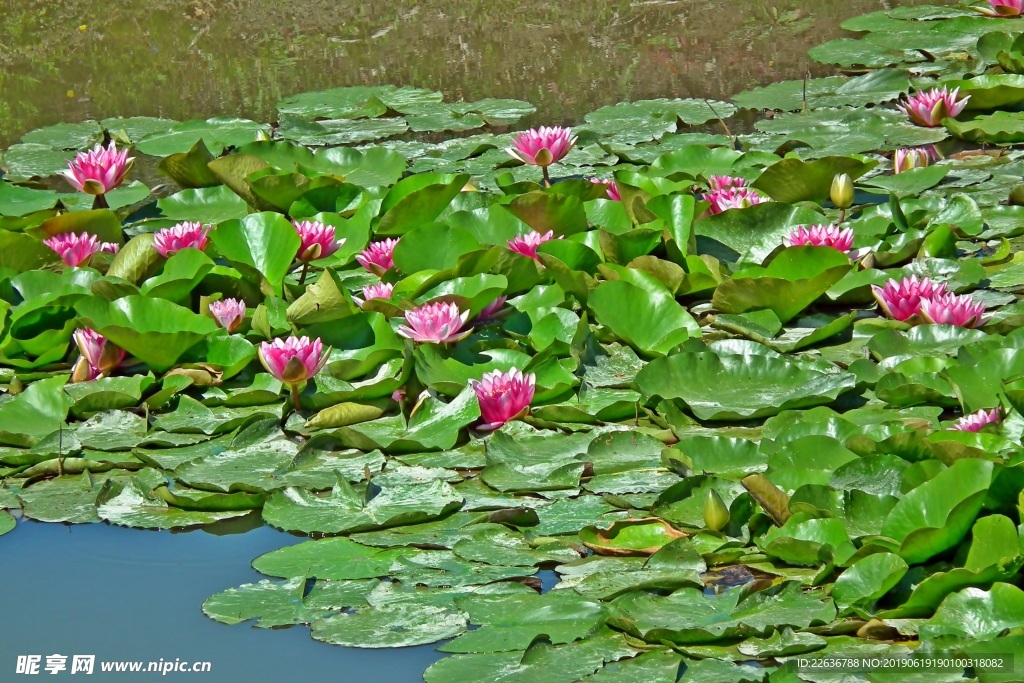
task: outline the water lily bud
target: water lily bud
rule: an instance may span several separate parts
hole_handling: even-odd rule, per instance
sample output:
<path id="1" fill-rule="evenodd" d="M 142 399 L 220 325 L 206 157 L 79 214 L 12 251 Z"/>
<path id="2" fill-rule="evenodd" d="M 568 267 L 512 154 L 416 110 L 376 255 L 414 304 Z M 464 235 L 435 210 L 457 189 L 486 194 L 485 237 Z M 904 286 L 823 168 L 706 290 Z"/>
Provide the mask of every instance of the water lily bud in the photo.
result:
<path id="1" fill-rule="evenodd" d="M 1009 204 L 1013 206 L 1024 206 L 1024 184 L 1020 185 L 1017 185 L 1013 187 L 1009 195 Z"/>
<path id="2" fill-rule="evenodd" d="M 730 514 L 728 509 L 724 502 L 718 493 L 713 489 L 708 492 L 703 509 L 703 518 L 708 529 L 715 531 L 719 531 L 727 525 L 730 519 Z"/>
<path id="3" fill-rule="evenodd" d="M 20 378 L 16 376 L 13 376 L 10 381 L 8 387 L 8 393 L 12 396 L 18 395 L 24 391 L 24 384 Z"/>
<path id="4" fill-rule="evenodd" d="M 844 209 L 850 208 L 853 204 L 854 200 L 854 190 L 852 180 L 848 174 L 843 173 L 835 176 L 832 183 L 830 197 L 833 203 L 837 208 Z"/>
<path id="5" fill-rule="evenodd" d="M 270 135 L 267 131 L 263 129 L 259 129 L 255 134 L 254 139 L 256 142 L 260 142 L 271 141 L 272 139 Z"/>

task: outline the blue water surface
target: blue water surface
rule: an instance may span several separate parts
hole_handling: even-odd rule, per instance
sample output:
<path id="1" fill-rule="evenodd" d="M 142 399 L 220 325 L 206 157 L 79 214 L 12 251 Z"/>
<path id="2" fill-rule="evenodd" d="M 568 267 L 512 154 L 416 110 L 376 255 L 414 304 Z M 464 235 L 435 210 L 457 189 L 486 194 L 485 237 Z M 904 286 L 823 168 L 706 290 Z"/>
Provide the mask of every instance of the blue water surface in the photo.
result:
<path id="1" fill-rule="evenodd" d="M 38 680 L 57 681 L 193 681 L 197 683 L 264 683 L 300 681 L 396 683 L 422 682 L 422 671 L 443 655 L 430 646 L 403 649 L 363 650 L 328 645 L 311 639 L 306 625 L 274 630 L 256 628 L 246 623 L 230 626 L 211 621 L 200 610 L 204 600 L 218 591 L 265 578 L 250 567 L 250 562 L 262 553 L 305 540 L 267 527 L 235 522 L 184 533 L 145 531 L 100 524 L 74 525 L 50 524 L 19 520 L 18 527 L 0 538 L 0 575 L 5 587 L 0 609 L 3 627 L 0 636 L 0 681 Z M 101 673 L 99 661 L 160 661 L 211 662 L 210 672 L 128 673 Z M 46 655 L 67 655 L 67 670 L 56 674 L 16 675 L 17 656 L 39 654 L 45 667 Z M 94 674 L 70 673 L 72 655 L 96 655 Z"/>

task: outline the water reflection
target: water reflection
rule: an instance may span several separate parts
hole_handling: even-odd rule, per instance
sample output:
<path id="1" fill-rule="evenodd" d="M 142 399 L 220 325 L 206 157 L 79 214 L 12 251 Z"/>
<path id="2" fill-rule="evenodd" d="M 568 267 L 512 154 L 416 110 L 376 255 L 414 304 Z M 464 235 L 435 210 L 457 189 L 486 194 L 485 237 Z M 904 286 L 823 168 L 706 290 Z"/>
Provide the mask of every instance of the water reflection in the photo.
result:
<path id="1" fill-rule="evenodd" d="M 807 48 L 842 34 L 839 25 L 847 17 L 900 4 L 924 4 L 925 0 L 765 0 L 753 3 L 730 0 L 627 0 L 476 2 L 424 0 L 366 3 L 353 0 L 190 0 L 124 0 L 118 4 L 91 0 L 20 0 L 8 3 L 0 23 L 0 144 L 8 144 L 30 129 L 52 123 L 113 116 L 148 115 L 181 119 L 234 114 L 270 121 L 279 98 L 299 92 L 343 85 L 399 84 L 439 89 L 451 98 L 515 97 L 538 105 L 538 121 L 572 123 L 599 106 L 631 99 L 696 96 L 722 98 L 753 86 L 823 70 L 806 59 Z"/>

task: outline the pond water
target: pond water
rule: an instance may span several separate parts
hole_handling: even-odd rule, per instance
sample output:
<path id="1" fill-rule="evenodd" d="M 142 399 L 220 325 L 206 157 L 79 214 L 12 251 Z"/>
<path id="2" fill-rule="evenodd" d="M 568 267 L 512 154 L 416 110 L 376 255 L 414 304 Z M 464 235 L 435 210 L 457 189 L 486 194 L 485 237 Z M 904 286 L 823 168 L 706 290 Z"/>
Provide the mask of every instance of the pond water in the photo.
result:
<path id="1" fill-rule="evenodd" d="M 201 683 L 325 680 L 400 683 L 419 681 L 423 670 L 442 655 L 429 645 L 400 651 L 345 649 L 311 640 L 307 626 L 272 631 L 245 624 L 229 627 L 206 618 L 200 608 L 207 597 L 225 589 L 264 578 L 249 566 L 252 559 L 265 552 L 303 540 L 267 527 L 249 528 L 236 522 L 187 533 L 150 532 L 98 524 L 72 526 L 23 521 L 1 540 L 0 569 L 10 588 L 4 596 L 4 633 L 0 647 L 0 681 L 16 680 L 17 655 L 41 655 L 44 667 L 47 655 L 66 654 L 68 669 L 55 677 L 75 680 L 70 672 L 73 655 L 96 655 L 96 663 L 89 681 L 192 680 Z M 174 662 L 178 658 L 186 662 L 211 662 L 209 673 L 101 673 L 100 661 Z"/>
<path id="2" fill-rule="evenodd" d="M 300 92 L 349 85 L 411 85 L 443 91 L 448 99 L 519 98 L 539 107 L 532 122 L 574 123 L 594 109 L 621 101 L 661 97 L 727 97 L 752 86 L 826 72 L 806 57 L 807 48 L 842 34 L 838 24 L 852 16 L 903 4 L 925 4 L 925 0 L 595 0 L 586 2 L 538 0 L 456 3 L 449 0 L 398 0 L 382 4 L 349 0 L 125 0 L 115 3 L 86 0 L 20 0 L 6 4 L 0 26 L 0 145 L 6 146 L 29 130 L 54 123 L 115 116 L 151 115 L 182 120 L 232 114 L 270 121 L 280 98 Z"/>

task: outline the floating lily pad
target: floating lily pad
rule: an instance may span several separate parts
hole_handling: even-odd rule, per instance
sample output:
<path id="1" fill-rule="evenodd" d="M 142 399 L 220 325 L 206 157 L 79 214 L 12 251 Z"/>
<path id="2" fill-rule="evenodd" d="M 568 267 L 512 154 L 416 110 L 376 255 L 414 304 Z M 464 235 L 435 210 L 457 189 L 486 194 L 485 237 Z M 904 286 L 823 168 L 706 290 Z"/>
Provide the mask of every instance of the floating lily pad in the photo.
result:
<path id="1" fill-rule="evenodd" d="M 776 414 L 787 409 L 827 404 L 840 394 L 853 388 L 855 383 L 854 376 L 829 366 L 795 362 L 783 357 L 723 355 L 707 352 L 685 352 L 651 362 L 637 376 L 637 384 L 646 395 L 681 399 L 700 419 L 737 420 Z"/>

